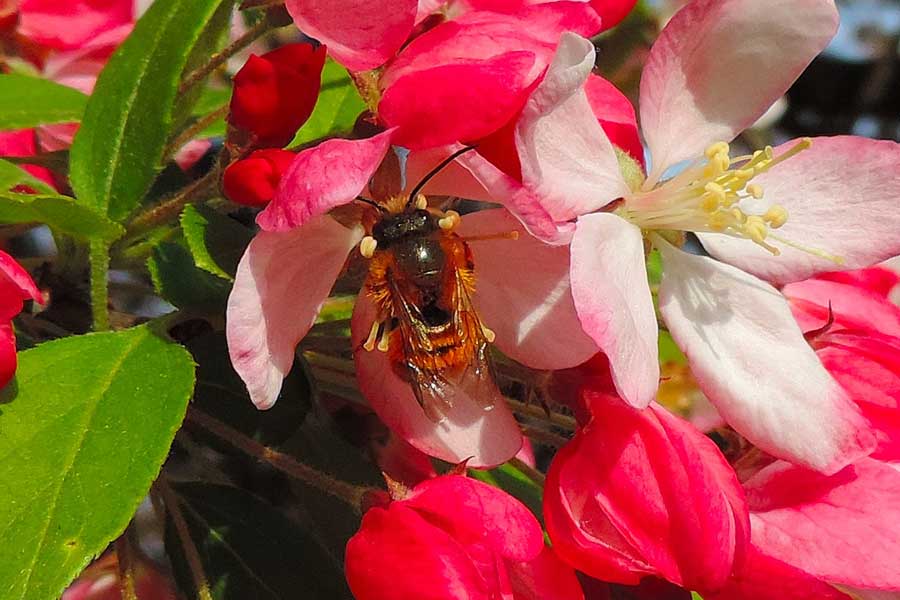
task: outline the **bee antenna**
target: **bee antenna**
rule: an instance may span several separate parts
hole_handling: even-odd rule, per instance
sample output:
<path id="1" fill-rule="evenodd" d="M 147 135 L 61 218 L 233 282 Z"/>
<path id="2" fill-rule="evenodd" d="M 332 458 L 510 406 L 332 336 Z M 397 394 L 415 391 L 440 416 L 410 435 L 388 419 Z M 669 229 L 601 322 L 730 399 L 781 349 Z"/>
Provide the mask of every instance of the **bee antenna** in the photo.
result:
<path id="1" fill-rule="evenodd" d="M 386 208 L 380 204 L 372 200 L 365 198 L 361 196 L 358 196 L 354 199 L 356 200 L 373 207 L 383 214 L 387 212 Z"/>
<path id="2" fill-rule="evenodd" d="M 410 193 L 409 197 L 404 208 L 409 208 L 414 202 L 417 195 L 426 184 L 459 156 L 476 148 L 475 144 L 463 148 L 453 153 L 442 161 L 422 178 L 416 185 Z"/>

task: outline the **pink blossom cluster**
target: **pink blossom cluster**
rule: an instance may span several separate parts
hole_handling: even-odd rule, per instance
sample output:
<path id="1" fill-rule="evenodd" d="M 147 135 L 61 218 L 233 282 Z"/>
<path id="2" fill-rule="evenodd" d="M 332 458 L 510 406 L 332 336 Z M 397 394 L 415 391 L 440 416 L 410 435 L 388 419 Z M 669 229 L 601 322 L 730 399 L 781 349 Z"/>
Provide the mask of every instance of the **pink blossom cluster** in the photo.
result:
<path id="1" fill-rule="evenodd" d="M 713 599 L 884 598 L 900 590 L 900 475 L 897 455 L 900 414 L 900 311 L 888 298 L 898 278 L 885 268 L 859 270 L 900 254 L 900 148 L 896 143 L 849 136 L 794 140 L 744 156 L 730 156 L 730 143 L 779 99 L 836 32 L 839 19 L 833 0 L 692 0 L 673 16 L 649 52 L 640 86 L 639 115 L 616 87 L 593 72 L 599 58 L 589 38 L 616 24 L 635 2 L 424 1 L 327 3 L 290 0 L 285 3 L 300 30 L 324 44 L 329 55 L 352 72 L 381 131 L 363 139 L 332 139 L 302 151 L 280 168 L 257 220 L 260 230 L 241 261 L 228 306 L 227 331 L 232 361 L 259 409 L 275 403 L 299 342 L 307 334 L 347 259 L 366 235 L 366 224 L 340 208 L 369 193 L 370 181 L 394 146 L 405 147 L 407 191 L 452 152 L 473 145 L 424 186 L 425 195 L 451 195 L 500 205 L 461 216 L 458 233 L 473 238 L 516 232 L 471 244 L 478 279 L 473 303 L 503 354 L 533 369 L 556 372 L 580 424 L 573 439 L 556 453 L 545 481 L 543 518 L 550 546 L 534 516 L 516 498 L 457 473 L 438 477 L 419 453 L 470 468 L 491 468 L 515 456 L 524 444 L 520 426 L 502 401 L 487 412 L 463 390 L 442 420 L 429 419 L 385 354 L 362 349 L 376 313 L 370 297 L 360 292 L 351 325 L 359 385 L 370 406 L 404 443 L 395 447 L 406 457 L 404 482 L 371 506 L 347 548 L 346 576 L 357 598 L 529 598 L 689 597 L 688 589 Z M 692 375 L 740 451 L 718 447 L 710 435 L 655 402 L 661 379 L 656 338 L 662 325 L 688 359 Z M 651 289 L 645 265 L 650 251 L 660 255 L 664 271 L 657 289 Z M 687 233 L 698 238 L 704 252 L 684 250 Z"/>

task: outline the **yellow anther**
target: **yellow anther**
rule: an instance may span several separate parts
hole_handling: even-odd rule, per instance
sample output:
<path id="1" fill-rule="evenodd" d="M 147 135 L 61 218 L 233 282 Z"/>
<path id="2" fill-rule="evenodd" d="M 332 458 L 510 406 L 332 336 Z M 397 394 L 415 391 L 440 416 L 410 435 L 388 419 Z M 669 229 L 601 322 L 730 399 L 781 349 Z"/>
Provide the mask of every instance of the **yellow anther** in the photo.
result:
<path id="1" fill-rule="evenodd" d="M 726 198 L 726 191 L 724 187 L 714 182 L 708 182 L 704 187 L 704 189 L 707 193 L 716 198 L 719 203 L 724 202 Z"/>
<path id="2" fill-rule="evenodd" d="M 489 343 L 493 343 L 496 337 L 495 333 L 489 328 L 482 324 L 481 327 L 485 340 Z"/>
<path id="3" fill-rule="evenodd" d="M 359 249 L 362 256 L 366 258 L 372 258 L 377 247 L 377 241 L 374 237 L 370 236 L 365 236 L 360 242 Z"/>
<path id="4" fill-rule="evenodd" d="M 741 224 L 747 222 L 747 215 L 737 208 L 733 208 L 730 213 L 736 223 Z"/>
<path id="5" fill-rule="evenodd" d="M 750 180 L 755 176 L 757 172 L 755 168 L 751 167 L 752 168 L 747 168 L 739 169 L 732 171 L 733 176 L 738 179 L 745 182 Z"/>
<path id="6" fill-rule="evenodd" d="M 786 209 L 779 205 L 772 205 L 765 213 L 762 218 L 768 223 L 770 227 L 777 229 L 784 225 L 788 219 L 788 213 Z"/>
<path id="7" fill-rule="evenodd" d="M 716 155 L 720 154 L 724 154 L 727 156 L 729 152 L 729 144 L 723 141 L 719 141 L 714 143 L 707 147 L 705 151 L 705 155 L 707 159 L 712 160 Z"/>
<path id="8" fill-rule="evenodd" d="M 707 224 L 712 231 L 721 232 L 725 230 L 729 225 L 729 221 L 727 213 L 717 212 L 709 216 Z"/>
<path id="9" fill-rule="evenodd" d="M 439 219 L 438 224 L 441 229 L 449 231 L 453 230 L 460 222 L 460 215 L 455 211 L 450 210 L 445 212 L 443 217 Z"/>
<path id="10" fill-rule="evenodd" d="M 367 351 L 372 351 L 375 347 L 376 342 L 381 322 L 376 320 L 372 324 L 369 335 L 363 345 L 363 348 Z"/>
<path id="11" fill-rule="evenodd" d="M 709 193 L 705 193 L 701 198 L 701 208 L 705 211 L 709 213 L 715 212 L 720 206 L 720 201 L 719 197 L 714 194 Z"/>
<path id="12" fill-rule="evenodd" d="M 417 195 L 415 203 L 417 209 L 423 210 L 427 208 L 427 199 L 424 194 L 420 194 Z"/>
<path id="13" fill-rule="evenodd" d="M 749 216 L 744 224 L 742 229 L 744 233 L 748 238 L 757 243 L 760 243 L 764 241 L 768 232 L 768 228 L 762 217 L 756 216 Z"/>
<path id="14" fill-rule="evenodd" d="M 748 184 L 745 189 L 749 195 L 756 199 L 762 199 L 764 194 L 762 186 L 758 184 Z"/>

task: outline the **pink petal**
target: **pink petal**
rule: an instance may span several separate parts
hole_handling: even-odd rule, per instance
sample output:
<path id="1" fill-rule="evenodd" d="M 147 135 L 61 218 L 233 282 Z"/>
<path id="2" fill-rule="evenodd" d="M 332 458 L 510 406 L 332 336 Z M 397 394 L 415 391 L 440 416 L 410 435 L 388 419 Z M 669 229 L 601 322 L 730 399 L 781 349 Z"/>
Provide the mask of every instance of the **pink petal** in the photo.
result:
<path id="1" fill-rule="evenodd" d="M 348 541 L 346 550 L 345 569 L 349 586 L 356 600 L 408 600 L 412 598 L 427 600 L 438 600 L 442 598 L 464 598 L 468 600 L 489 600 L 493 597 L 484 580 L 460 543 L 438 527 L 428 522 L 416 511 L 406 506 L 404 502 L 393 502 L 386 508 L 374 508 L 365 513 L 359 532 Z"/>
<path id="2" fill-rule="evenodd" d="M 574 228 L 568 223 L 557 223 L 548 211 L 542 198 L 541 198 L 492 164 L 488 160 L 476 153 L 468 153 L 458 159 L 487 192 L 488 196 L 486 200 L 501 204 L 519 219 L 526 229 L 534 236 L 548 243 L 557 244 L 569 243 Z"/>
<path id="3" fill-rule="evenodd" d="M 412 31 L 418 4 L 416 0 L 352 0 L 339 3 L 323 2 L 316 0 L 286 0 L 285 5 L 297 26 L 303 33 L 318 40 L 327 46 L 330 54 L 340 63 L 352 71 L 362 71 L 372 69 L 385 63 L 399 50 Z"/>
<path id="4" fill-rule="evenodd" d="M 900 472 L 890 466 L 871 459 L 864 459 L 833 476 L 826 477 L 783 462 L 773 464 L 745 483 L 751 514 L 754 542 L 768 554 L 829 582 L 864 588 L 900 590 L 900 572 L 891 558 L 900 555 L 900 536 L 896 530 L 900 519 Z"/>
<path id="5" fill-rule="evenodd" d="M 18 32 L 32 41 L 57 50 L 67 50 L 79 48 L 104 32 L 125 24 L 131 23 L 134 17 L 134 0 L 68 0 L 64 3 L 57 0 L 21 0 L 19 6 L 19 17 Z"/>
<path id="6" fill-rule="evenodd" d="M 472 141 L 485 136 L 502 126 L 517 113 L 529 87 L 526 77 L 535 60 L 534 54 L 526 51 L 511 51 L 489 59 L 441 65 L 397 79 L 384 93 L 378 107 L 378 113 L 383 121 L 393 127 L 398 127 L 395 143 L 412 149 L 432 147 L 460 141 Z"/>
<path id="7" fill-rule="evenodd" d="M 476 480 L 461 476 L 444 476 L 420 483 L 403 503 L 414 509 L 465 546 L 485 543 L 505 558 L 518 561 L 534 560 L 544 548 L 542 530 L 535 516 L 519 501 L 502 490 Z"/>
<path id="8" fill-rule="evenodd" d="M 10 255 L 0 250 L 0 290 L 2 290 L 0 305 L 12 297 L 22 300 L 31 299 L 43 305 L 43 298 L 40 291 L 27 271 Z"/>
<path id="9" fill-rule="evenodd" d="M 845 392 L 829 375 L 803 337 L 783 296 L 769 285 L 735 268 L 706 257 L 691 255 L 665 244 L 661 247 L 664 264 L 663 277 L 659 292 L 659 307 L 671 334 L 688 358 L 699 385 L 729 424 L 754 444 L 769 453 L 827 473 L 832 473 L 872 451 L 874 439 L 864 420 Z"/>
<path id="10" fill-rule="evenodd" d="M 597 346 L 584 332 L 576 313 L 569 282 L 569 250 L 567 246 L 550 246 L 539 241 L 527 233 L 518 221 L 505 209 L 493 209 L 465 215 L 457 232 L 462 237 L 478 236 L 518 232 L 518 239 L 473 240 L 469 244 L 473 253 L 477 281 L 474 302 L 483 323 L 496 333 L 496 344 L 504 354 L 534 369 L 552 370 L 572 367 L 585 361 L 597 352 Z"/>
<path id="11" fill-rule="evenodd" d="M 7 131 L 0 132 L 0 156 L 21 157 L 27 157 L 37 154 L 36 137 L 36 132 L 32 129 L 23 129 L 25 130 Z M 44 167 L 33 165 L 22 165 L 23 169 L 33 176 L 43 181 L 49 185 L 55 187 L 54 177 L 51 171 Z"/>
<path id="12" fill-rule="evenodd" d="M 544 79 L 529 99 L 523 111 L 516 129 L 516 144 L 521 164 L 523 184 L 540 197 L 547 211 L 558 221 L 565 221 L 600 208 L 629 191 L 622 177 L 614 150 L 594 114 L 583 88 L 594 66 L 595 54 L 593 45 L 586 39 L 568 33 L 563 35 L 553 61 Z"/>
<path id="13" fill-rule="evenodd" d="M 733 575 L 726 586 L 714 593 L 703 592 L 704 600 L 757 600 L 770 597 L 782 600 L 852 600 L 849 596 L 811 575 L 793 566 L 767 555 L 755 546 L 751 546 L 744 566 Z"/>
<path id="14" fill-rule="evenodd" d="M 641 124 L 652 158 L 652 180 L 661 175 L 666 168 L 683 160 L 699 158 L 709 144 L 720 140 L 729 141 L 759 118 L 788 88 L 837 31 L 838 15 L 832 0 L 693 0 L 671 19 L 652 48 L 642 76 L 640 95 Z"/>
<path id="15" fill-rule="evenodd" d="M 515 9 L 514 14 L 503 14 L 486 11 L 472 11 L 437 26 L 416 38 L 387 66 L 380 80 L 382 90 L 390 87 L 400 78 L 418 72 L 424 72 L 440 65 L 465 64 L 486 60 L 514 51 L 528 51 L 535 55 L 535 61 L 525 77 L 529 85 L 543 73 L 550 61 L 561 34 L 568 30 L 588 37 L 599 30 L 600 22 L 592 8 L 586 2 L 548 2 Z"/>
<path id="16" fill-rule="evenodd" d="M 16 344 L 13 326 L 9 320 L 5 322 L 0 322 L 0 390 L 7 385 L 14 375 L 17 367 Z"/>
<path id="17" fill-rule="evenodd" d="M 362 348 L 374 318 L 374 308 L 364 292 L 358 298 L 351 323 L 352 341 L 360 389 L 370 405 L 388 427 L 415 447 L 429 455 L 454 464 L 469 459 L 467 464 L 472 467 L 491 467 L 505 462 L 517 454 L 522 444 L 522 437 L 519 427 L 499 393 L 492 399 L 493 407 L 486 411 L 479 402 L 459 390 L 444 420 L 439 423 L 432 421 L 418 404 L 409 385 L 396 374 L 386 353 L 375 350 L 369 352 Z"/>
<path id="18" fill-rule="evenodd" d="M 258 215 L 257 222 L 262 229 L 268 231 L 285 231 L 299 227 L 333 208 L 353 201 L 364 189 L 390 147 L 393 130 L 388 130 L 373 137 L 360 140 L 332 139 L 299 153 L 283 176 L 272 201 L 267 208 Z"/>
<path id="19" fill-rule="evenodd" d="M 900 460 L 900 338 L 892 337 L 873 332 L 844 332 L 827 333 L 813 342 L 818 357 L 829 372 L 848 393 L 870 423 L 878 442 L 878 447 L 872 456 L 884 460 Z"/>
<path id="20" fill-rule="evenodd" d="M 625 151 L 633 159 L 643 166 L 644 162 L 644 151 L 639 135 L 635 111 L 633 106 L 628 98 L 610 82 L 597 75 L 591 74 L 585 83 L 584 90 L 593 112 L 610 142 L 615 146 Z"/>
<path id="21" fill-rule="evenodd" d="M 609 358 L 615 385 L 620 397 L 633 406 L 644 408 L 654 399 L 658 387 L 659 373 L 657 341 L 658 328 L 644 262 L 643 240 L 639 229 L 611 213 L 597 213 L 580 217 L 571 245 L 571 286 L 576 310 L 585 331 Z"/>
<path id="22" fill-rule="evenodd" d="M 831 272 L 819 274 L 818 278 L 852 285 L 863 288 L 875 294 L 887 297 L 900 282 L 900 274 L 884 266 L 877 266 L 858 270 Z"/>
<path id="23" fill-rule="evenodd" d="M 362 228 L 347 229 L 329 217 L 322 216 L 307 223 L 304 227 L 285 233 L 261 232 L 252 240 L 239 264 L 234 285 L 228 301 L 226 331 L 232 364 L 247 386 L 252 401 L 260 409 L 270 408 L 278 398 L 283 379 L 292 367 L 296 345 L 306 334 L 314 322 L 322 303 L 327 297 L 350 251 L 362 237 Z"/>
<path id="24" fill-rule="evenodd" d="M 900 144 L 890 141 L 878 141 L 852 136 L 814 139 L 811 147 L 754 179 L 764 188 L 766 200 L 785 207 L 789 215 L 787 224 L 773 233 L 791 242 L 839 256 L 844 261 L 842 265 L 772 241 L 782 252 L 777 257 L 751 243 L 718 234 L 701 234 L 701 240 L 711 254 L 740 268 L 773 282 L 782 283 L 804 279 L 818 272 L 866 267 L 900 254 L 900 213 L 896 208 L 900 199 Z M 795 140 L 775 148 L 776 156 L 797 144 Z"/>
<path id="25" fill-rule="evenodd" d="M 782 292 L 789 300 L 795 317 L 804 331 L 818 329 L 824 326 L 829 317 L 829 303 L 834 321 L 832 329 L 837 328 L 876 332 L 900 338 L 900 309 L 884 297 L 857 286 L 825 280 L 817 278 L 785 285 Z"/>
<path id="26" fill-rule="evenodd" d="M 655 404 L 643 412 L 626 406 L 614 397 L 587 392 L 585 396 L 594 419 L 554 458 L 545 488 L 550 498 L 545 505 L 546 524 L 554 547 L 566 561 L 593 577 L 613 582 L 634 583 L 645 574 L 657 574 L 690 589 L 710 589 L 724 584 L 749 539 L 749 522 L 742 491 L 733 470 L 712 442 L 691 425 Z M 582 548 L 572 545 L 565 531 L 560 535 L 557 524 L 570 519 L 580 532 Z"/>
<path id="27" fill-rule="evenodd" d="M 545 546 L 538 557 L 528 562 L 508 563 L 508 568 L 515 600 L 584 600 L 584 594 L 574 570 L 568 565 L 558 558 L 552 548 Z"/>
<path id="28" fill-rule="evenodd" d="M 603 30 L 607 30 L 613 27 L 623 20 L 633 8 L 636 4 L 636 0 L 591 0 L 591 5 L 597 12 L 600 16 L 603 26 Z"/>

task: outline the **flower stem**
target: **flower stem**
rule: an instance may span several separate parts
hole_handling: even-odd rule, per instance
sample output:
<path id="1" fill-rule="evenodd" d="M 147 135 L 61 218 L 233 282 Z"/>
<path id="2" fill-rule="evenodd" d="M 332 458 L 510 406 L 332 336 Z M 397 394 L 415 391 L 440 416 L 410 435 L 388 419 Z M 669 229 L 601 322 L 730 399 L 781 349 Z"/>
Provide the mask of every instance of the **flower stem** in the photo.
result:
<path id="1" fill-rule="evenodd" d="M 90 296 L 94 331 L 105 331 L 109 329 L 109 297 L 108 280 L 109 258 L 109 245 L 104 241 L 93 241 L 90 245 Z"/>
<path id="2" fill-rule="evenodd" d="M 177 497 L 171 488 L 165 476 L 161 476 L 153 486 L 160 494 L 167 510 L 171 516 L 180 542 L 184 551 L 197 593 L 199 600 L 213 600 L 199 553 L 191 536 Z"/>
<path id="3" fill-rule="evenodd" d="M 186 205 L 203 198 L 217 186 L 221 172 L 217 164 L 201 178 L 193 182 L 173 197 L 160 203 L 135 217 L 127 227 L 126 234 L 121 243 L 125 246 L 156 226 L 163 224 L 178 216 Z"/>
<path id="4" fill-rule="evenodd" d="M 259 443 L 251 438 L 195 408 L 191 408 L 187 416 L 188 421 L 197 425 L 227 442 L 236 448 L 258 459 L 266 462 L 276 469 L 321 491 L 345 502 L 358 512 L 364 495 L 371 489 L 361 487 L 336 479 L 296 460 L 289 456 Z"/>
<path id="5" fill-rule="evenodd" d="M 522 429 L 524 434 L 533 440 L 538 442 L 558 449 L 568 443 L 569 439 L 565 437 L 549 431 L 535 427 L 531 427 L 523 426 Z"/>
<path id="6" fill-rule="evenodd" d="M 548 412 L 538 406 L 524 403 L 507 397 L 506 400 L 512 411 L 518 414 L 546 422 L 564 429 L 574 431 L 577 427 L 577 422 L 573 417 L 553 412 Z"/>
<path id="7" fill-rule="evenodd" d="M 268 31 L 272 24 L 267 17 L 258 22 L 241 36 L 219 52 L 211 56 L 207 62 L 196 69 L 183 78 L 178 90 L 179 95 L 183 94 L 195 85 L 202 81 L 215 70 L 225 63 L 230 58 L 245 48 Z"/>
<path id="8" fill-rule="evenodd" d="M 204 130 L 221 118 L 227 116 L 230 106 L 226 104 L 202 117 L 181 132 L 165 149 L 163 156 L 167 158 L 175 154 L 178 150 Z"/>

